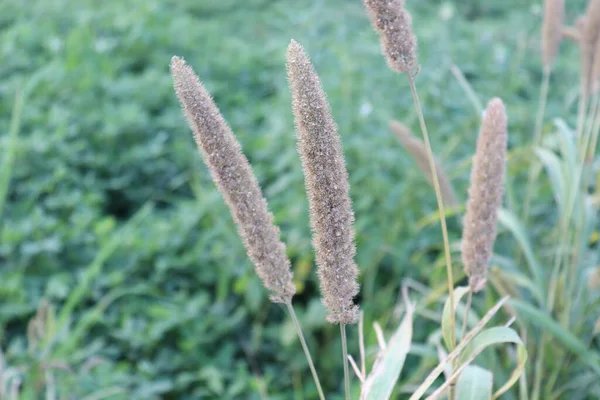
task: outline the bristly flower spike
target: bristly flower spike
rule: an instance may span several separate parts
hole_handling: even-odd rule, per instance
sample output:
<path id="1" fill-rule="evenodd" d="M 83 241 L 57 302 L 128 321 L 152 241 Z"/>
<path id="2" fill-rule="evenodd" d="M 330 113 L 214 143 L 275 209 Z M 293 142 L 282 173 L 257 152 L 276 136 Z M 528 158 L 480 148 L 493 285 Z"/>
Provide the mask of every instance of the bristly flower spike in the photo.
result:
<path id="1" fill-rule="evenodd" d="M 502 202 L 504 173 L 505 173 L 507 138 L 507 119 L 504 104 L 500 99 L 496 98 L 490 101 L 486 110 L 479 135 L 471 173 L 471 181 L 464 223 L 464 229 L 462 241 L 462 258 L 466 274 L 469 278 L 469 286 L 474 293 L 480 291 L 486 286 L 488 265 L 491 257 L 496 234 L 497 214 Z"/>
<path id="2" fill-rule="evenodd" d="M 564 0 L 544 0 L 544 15 L 542 29 L 542 60 L 545 67 L 549 68 L 557 56 L 562 36 L 562 32 L 564 17 Z"/>
<path id="3" fill-rule="evenodd" d="M 239 232 L 249 256 L 255 265 L 257 273 L 270 293 L 271 302 L 290 303 L 295 292 L 289 260 L 286 254 L 285 245 L 281 242 L 279 230 L 273 223 L 273 219 L 250 165 L 233 133 L 210 96 L 192 69 L 181 58 L 173 57 L 171 63 L 171 71 L 175 90 L 189 124 L 193 131 L 195 140 L 211 173 L 214 182 L 222 194 L 238 227 Z"/>
<path id="4" fill-rule="evenodd" d="M 417 61 L 417 40 L 411 29 L 412 18 L 409 12 L 404 7 L 404 0 L 363 0 L 366 7 L 372 24 L 375 30 L 379 33 L 381 42 L 382 52 L 386 59 L 390 68 L 400 73 L 405 72 L 411 74 L 416 73 Z"/>
<path id="5" fill-rule="evenodd" d="M 318 77 L 304 49 L 297 42 L 291 41 L 287 53 L 287 69 L 289 85 L 291 90 L 298 144 L 298 149 L 302 162 L 310 209 L 310 217 L 323 301 L 327 309 L 329 322 L 345 325 L 355 323 L 358 317 L 358 308 L 353 301 L 359 290 L 357 281 L 358 269 L 354 261 L 355 251 L 353 223 L 354 219 L 349 192 L 348 177 L 337 127 L 331 115 L 330 108 Z"/>

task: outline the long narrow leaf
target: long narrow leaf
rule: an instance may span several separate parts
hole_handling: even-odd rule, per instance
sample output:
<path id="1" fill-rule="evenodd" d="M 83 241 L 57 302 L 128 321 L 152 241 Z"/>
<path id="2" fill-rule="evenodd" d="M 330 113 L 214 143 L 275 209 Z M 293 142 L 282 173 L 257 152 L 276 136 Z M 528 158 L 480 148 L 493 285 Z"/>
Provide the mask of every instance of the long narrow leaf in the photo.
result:
<path id="1" fill-rule="evenodd" d="M 516 383 L 523 371 L 527 358 L 527 351 L 519 336 L 513 329 L 506 327 L 494 327 L 483 331 L 472 340 L 462 353 L 459 359 L 460 366 L 456 369 L 451 377 L 425 400 L 433 400 L 440 396 L 445 391 L 452 381 L 458 377 L 482 351 L 491 346 L 500 344 L 513 343 L 518 346 L 517 355 L 517 365 L 507 382 L 491 396 L 492 400 L 496 399 Z"/>
<path id="2" fill-rule="evenodd" d="M 600 356 L 594 351 L 587 346 L 578 338 L 570 332 L 562 327 L 556 322 L 546 313 L 520 300 L 513 299 L 509 302 L 523 316 L 522 320 L 531 322 L 541 328 L 545 332 L 551 335 L 566 348 L 580 358 L 585 363 L 589 366 L 600 376 Z"/>
<path id="3" fill-rule="evenodd" d="M 442 332 L 442 336 L 447 350 L 450 351 L 452 350 L 451 342 L 452 340 L 452 328 L 450 323 L 451 319 L 450 296 L 449 296 L 445 303 L 443 310 L 441 326 Z M 463 296 L 469 292 L 469 287 L 462 286 L 454 289 L 453 295 L 454 303 L 454 311 L 456 314 L 456 310 Z M 454 328 L 456 331 L 456 326 Z"/>
<path id="4" fill-rule="evenodd" d="M 464 349 L 470 342 L 485 326 L 494 315 L 498 312 L 501 307 L 509 298 L 505 297 L 498 301 L 484 316 L 481 320 L 471 331 L 467 333 L 463 339 L 449 355 L 445 360 L 438 364 L 436 368 L 429 374 L 425 380 L 415 391 L 412 395 L 409 400 L 419 400 L 431 386 L 442 372 L 443 372 L 447 364 L 451 362 L 461 354 Z"/>
<path id="5" fill-rule="evenodd" d="M 541 265 L 535 256 L 531 243 L 526 233 L 525 228 L 514 214 L 508 210 L 504 209 L 500 209 L 498 213 L 498 221 L 501 224 L 511 232 L 524 252 L 531 273 L 535 282 L 536 290 L 536 298 L 542 298 L 541 293 L 544 293 L 545 283 L 545 279 L 542 267 Z"/>
<path id="6" fill-rule="evenodd" d="M 455 399 L 460 400 L 488 400 L 492 397 L 493 381 L 493 376 L 490 371 L 476 365 L 468 365 L 460 375 L 456 384 L 456 395 Z"/>
<path id="7" fill-rule="evenodd" d="M 380 352 L 373 366 L 372 370 L 363 384 L 361 392 L 361 400 L 385 400 L 389 399 L 398 380 L 411 345 L 412 340 L 413 322 L 413 311 L 412 306 L 408 305 L 405 317 L 396 331 L 392 336 L 386 348 Z"/>

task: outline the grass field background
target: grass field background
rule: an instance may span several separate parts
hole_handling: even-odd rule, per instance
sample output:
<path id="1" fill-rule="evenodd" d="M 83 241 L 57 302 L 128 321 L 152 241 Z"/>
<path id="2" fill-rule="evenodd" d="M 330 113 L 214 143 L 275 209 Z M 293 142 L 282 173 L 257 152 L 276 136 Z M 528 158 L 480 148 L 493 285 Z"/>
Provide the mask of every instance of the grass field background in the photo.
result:
<path id="1" fill-rule="evenodd" d="M 0 158 L 15 157 L 0 223 L 0 347 L 9 366 L 28 366 L 28 379 L 43 381 L 50 369 L 59 391 L 79 400 L 99 391 L 114 399 L 264 399 L 314 399 L 316 393 L 292 325 L 281 308 L 271 304 L 243 249 L 232 220 L 201 159 L 174 95 L 168 67 L 171 56 L 180 55 L 197 71 L 239 139 L 255 171 L 288 247 L 298 291 L 295 303 L 327 392 L 340 393 L 341 359 L 338 329 L 326 322 L 315 273 L 301 165 L 295 147 L 293 120 L 285 72 L 285 50 L 292 37 L 309 51 L 327 94 L 343 140 L 356 216 L 357 260 L 361 273 L 360 304 L 365 313 L 368 345 L 376 345 L 370 326 L 375 319 L 389 330 L 399 323 L 394 311 L 402 279 L 411 278 L 433 288 L 445 285 L 439 225 L 422 223 L 437 210 L 433 191 L 388 128 L 389 119 L 398 119 L 419 132 L 407 79 L 388 70 L 360 0 L 246 0 L 131 0 L 127 1 L 5 0 L 0 1 Z M 495 95 L 505 100 L 509 117 L 509 149 L 515 150 L 531 139 L 542 71 L 539 52 L 540 2 L 525 0 L 409 1 L 422 68 L 417 81 L 434 150 L 458 189 L 459 198 L 464 202 L 480 115 L 450 71 L 452 63 L 460 68 L 484 104 Z M 576 111 L 578 56 L 575 46 L 563 44 L 551 85 L 547 122 L 560 115 L 573 122 Z M 521 195 L 527 163 L 511 152 L 505 205 L 510 209 Z M 421 319 L 415 326 L 417 342 L 422 343 L 408 359 L 407 370 L 416 370 L 420 357 L 436 358 L 435 348 L 424 344 L 437 323 Z M 553 204 L 550 189 L 541 187 L 534 200 L 535 230 L 545 230 L 553 221 L 543 207 Z M 501 232 L 495 252 L 512 256 L 513 239 Z M 51 314 L 36 325 L 27 325 L 43 300 Z M 450 236 L 457 251 L 461 230 L 458 218 L 449 219 Z M 568 1 L 568 22 L 585 7 L 583 1 Z M 14 111 L 20 112 L 18 136 L 9 135 Z M 349 328 L 350 352 L 357 352 L 357 329 Z M 493 301 L 484 295 L 479 300 L 481 307 Z"/>

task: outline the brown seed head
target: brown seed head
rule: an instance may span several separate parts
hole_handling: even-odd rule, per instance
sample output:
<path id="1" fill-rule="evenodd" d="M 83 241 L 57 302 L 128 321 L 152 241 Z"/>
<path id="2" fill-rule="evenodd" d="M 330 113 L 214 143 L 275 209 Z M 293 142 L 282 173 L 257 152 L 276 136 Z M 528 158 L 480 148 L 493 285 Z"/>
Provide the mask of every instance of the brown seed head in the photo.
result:
<path id="1" fill-rule="evenodd" d="M 598 40 L 600 37 L 600 0 L 590 0 L 585 15 L 585 19 L 578 19 L 577 24 L 581 26 L 582 31 L 581 46 L 582 72 L 583 86 L 584 90 L 584 94 L 587 98 L 597 85 L 598 77 L 595 70 L 600 71 L 600 66 L 596 66 L 600 61 L 599 45 Z"/>
<path id="2" fill-rule="evenodd" d="M 413 158 L 416 162 L 419 168 L 425 175 L 428 181 L 432 184 L 433 176 L 430 166 L 427 149 L 423 142 L 412 134 L 408 127 L 397 121 L 390 121 L 390 128 L 396 135 L 403 146 Z M 450 180 L 441 167 L 439 162 L 435 159 L 435 166 L 443 202 L 443 204 L 453 208 L 458 205 L 454 189 Z"/>
<path id="3" fill-rule="evenodd" d="M 357 283 L 358 269 L 354 261 L 355 250 L 353 225 L 354 219 L 349 192 L 348 177 L 337 127 L 331 116 L 330 108 L 318 77 L 307 55 L 297 42 L 291 41 L 287 53 L 287 71 L 295 119 L 299 153 L 302 161 L 310 209 L 310 217 L 323 301 L 328 311 L 328 320 L 333 323 L 346 324 L 356 323 L 359 308 L 352 302 L 360 289 Z"/>
<path id="4" fill-rule="evenodd" d="M 484 289 L 487 278 L 488 263 L 491 257 L 496 234 L 497 212 L 502 203 L 503 185 L 506 158 L 507 136 L 507 119 L 504 104 L 500 99 L 496 98 L 490 101 L 486 110 L 479 135 L 471 173 L 471 182 L 464 223 L 464 228 L 462 242 L 462 258 L 466 274 L 469 276 L 469 284 L 473 293 Z"/>
<path id="5" fill-rule="evenodd" d="M 549 68 L 557 56 L 562 36 L 562 31 L 564 16 L 564 0 L 545 0 L 544 5 L 544 14 L 542 30 L 542 60 L 545 67 Z"/>
<path id="6" fill-rule="evenodd" d="M 593 66 L 593 48 L 587 39 L 587 31 L 588 19 L 586 15 L 582 15 L 576 18 L 575 26 L 580 35 L 579 45 L 580 57 L 580 78 L 583 91 L 583 96 L 586 97 L 589 95 L 591 78 Z"/>
<path id="7" fill-rule="evenodd" d="M 417 62 L 417 40 L 411 29 L 412 20 L 411 16 L 404 6 L 404 0 L 363 0 L 366 7 L 373 26 L 380 36 L 381 45 L 383 54 L 386 58 L 390 68 L 398 72 L 414 73 Z"/>
<path id="8" fill-rule="evenodd" d="M 272 216 L 248 161 L 242 152 L 241 147 L 207 91 L 192 70 L 181 58 L 173 57 L 171 63 L 171 72 L 174 82 L 174 87 L 190 126 L 193 131 L 195 140 L 212 175 L 213 180 L 223 196 L 234 218 L 248 254 L 265 286 L 271 293 L 270 299 L 274 302 L 289 302 L 295 293 L 289 261 L 285 251 L 285 245 L 281 242 L 278 228 L 274 225 Z"/>

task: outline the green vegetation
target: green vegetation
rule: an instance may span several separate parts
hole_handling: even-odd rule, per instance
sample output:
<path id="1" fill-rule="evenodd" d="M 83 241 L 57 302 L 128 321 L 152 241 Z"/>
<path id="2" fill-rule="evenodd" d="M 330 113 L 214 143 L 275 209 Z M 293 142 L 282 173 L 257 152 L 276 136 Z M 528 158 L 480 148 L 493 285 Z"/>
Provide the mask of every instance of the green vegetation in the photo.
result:
<path id="1" fill-rule="evenodd" d="M 295 146 L 293 120 L 285 72 L 285 51 L 291 38 L 303 43 L 318 71 L 342 136 L 356 215 L 357 263 L 361 272 L 361 291 L 358 300 L 365 315 L 367 354 L 373 357 L 377 342 L 371 326 L 376 319 L 387 333 L 399 326 L 399 290 L 403 281 L 414 280 L 433 290 L 429 309 L 417 308 L 419 315 L 398 393 L 419 383 L 439 361 L 432 339 L 439 327 L 447 279 L 435 197 L 425 178 L 388 128 L 389 119 L 400 120 L 417 132 L 419 125 L 407 81 L 388 69 L 360 1 L 186 0 L 77 1 L 53 0 L 0 1 L 0 238 L 0 346 L 4 362 L 3 377 L 24 376 L 29 398 L 44 385 L 55 387 L 61 398 L 176 399 L 313 399 L 318 397 L 293 326 L 283 307 L 271 304 L 246 255 L 228 211 L 202 163 L 176 99 L 167 67 L 173 54 L 183 56 L 202 78 L 245 149 L 287 245 L 298 293 L 293 301 L 329 400 L 343 397 L 339 329 L 326 321 L 316 279 L 302 172 Z M 586 330 L 594 309 L 577 311 L 571 320 L 584 321 L 573 334 L 562 328 L 564 313 L 555 322 L 537 307 L 547 288 L 541 269 L 551 270 L 555 243 L 548 234 L 557 223 L 554 200 L 565 196 L 564 174 L 539 174 L 533 193 L 526 235 L 514 215 L 519 215 L 532 156 L 525 151 L 533 136 L 542 71 L 539 54 L 540 6 L 536 1 L 444 1 L 409 1 L 422 69 L 416 81 L 434 150 L 455 186 L 460 203 L 464 203 L 480 115 L 450 69 L 456 63 L 483 103 L 497 95 L 508 105 L 510 150 L 505 207 L 514 213 L 503 213 L 493 263 L 526 290 L 507 304 L 538 325 L 528 326 L 528 338 L 547 333 L 541 348 L 557 352 L 558 367 L 546 356 L 547 376 L 568 392 L 578 387 L 577 399 L 598 398 L 598 340 Z M 552 118 L 560 117 L 576 127 L 579 66 L 576 46 L 564 44 L 551 77 L 544 131 L 555 131 Z M 505 350 L 485 353 L 479 365 L 492 368 L 498 385 L 507 380 L 517 356 Z M 462 279 L 459 251 L 460 213 L 447 218 L 456 279 Z M 498 300 L 500 288 L 473 297 L 473 308 L 480 317 Z M 568 150 L 539 156 L 549 165 L 572 167 Z M 358 330 L 348 327 L 349 353 L 358 354 Z M 584 0 L 568 3 L 568 23 L 585 8 Z M 592 228 L 592 249 L 598 252 L 598 225 Z M 571 135 L 559 122 L 557 139 Z M 518 399 L 518 387 L 505 395 L 506 399 Z M 598 255 L 589 251 L 590 264 L 598 265 Z M 534 250 L 526 251 L 527 237 L 534 241 Z M 527 367 L 532 382 L 534 364 Z M 537 278 L 533 286 L 525 275 Z"/>

